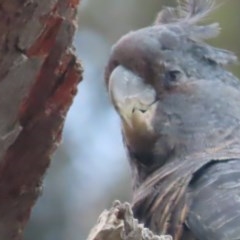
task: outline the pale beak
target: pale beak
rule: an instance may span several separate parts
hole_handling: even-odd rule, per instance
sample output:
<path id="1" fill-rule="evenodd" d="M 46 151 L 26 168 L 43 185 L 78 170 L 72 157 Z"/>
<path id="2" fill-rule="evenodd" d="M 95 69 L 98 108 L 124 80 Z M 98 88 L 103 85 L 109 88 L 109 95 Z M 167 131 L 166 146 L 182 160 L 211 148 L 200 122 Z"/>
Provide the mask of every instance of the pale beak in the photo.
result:
<path id="1" fill-rule="evenodd" d="M 110 95 L 116 109 L 121 117 L 124 129 L 128 132 L 129 131 L 134 132 L 141 135 L 147 135 L 153 131 L 152 122 L 156 109 L 157 105 L 157 101 L 156 92 L 152 86 L 144 82 L 144 79 L 122 66 L 118 66 L 114 70 L 110 76 L 109 83 L 109 87 L 108 85 Z"/>

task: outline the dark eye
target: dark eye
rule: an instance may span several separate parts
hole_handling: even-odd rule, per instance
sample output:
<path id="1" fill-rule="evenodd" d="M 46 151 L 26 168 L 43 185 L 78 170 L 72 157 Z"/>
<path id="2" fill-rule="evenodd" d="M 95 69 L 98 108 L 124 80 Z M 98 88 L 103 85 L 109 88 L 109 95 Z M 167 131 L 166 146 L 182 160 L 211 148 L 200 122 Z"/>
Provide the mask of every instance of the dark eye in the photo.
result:
<path id="1" fill-rule="evenodd" d="M 181 72 L 178 70 L 173 70 L 166 72 L 166 76 L 167 80 L 171 82 L 175 82 L 175 81 L 179 80 L 180 76 L 181 76 Z"/>
<path id="2" fill-rule="evenodd" d="M 166 87 L 170 87 L 175 85 L 173 84 L 176 84 L 180 79 L 182 75 L 181 71 L 177 70 L 170 70 L 166 72 L 165 71 L 164 78 L 164 83 Z"/>

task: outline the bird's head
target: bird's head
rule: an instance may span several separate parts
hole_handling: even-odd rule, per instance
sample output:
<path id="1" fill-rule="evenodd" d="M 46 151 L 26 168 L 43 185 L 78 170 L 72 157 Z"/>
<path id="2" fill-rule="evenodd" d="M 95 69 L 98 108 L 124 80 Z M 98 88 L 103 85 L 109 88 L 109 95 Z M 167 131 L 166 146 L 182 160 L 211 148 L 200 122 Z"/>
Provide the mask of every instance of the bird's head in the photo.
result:
<path id="1" fill-rule="evenodd" d="M 225 70 L 223 66 L 237 60 L 234 54 L 226 50 L 215 48 L 207 44 L 202 40 L 213 37 L 219 33 L 218 23 L 202 26 L 197 23 L 213 9 L 213 1 L 205 0 L 189 0 L 175 9 L 167 8 L 160 12 L 154 25 L 129 33 L 121 38 L 113 47 L 109 62 L 106 69 L 106 84 L 113 104 L 121 119 L 124 138 L 129 152 L 144 165 L 160 165 L 174 157 L 194 152 L 206 147 L 214 147 L 222 138 L 227 137 L 231 128 L 239 126 L 240 114 L 240 86 L 238 80 L 231 74 Z"/>

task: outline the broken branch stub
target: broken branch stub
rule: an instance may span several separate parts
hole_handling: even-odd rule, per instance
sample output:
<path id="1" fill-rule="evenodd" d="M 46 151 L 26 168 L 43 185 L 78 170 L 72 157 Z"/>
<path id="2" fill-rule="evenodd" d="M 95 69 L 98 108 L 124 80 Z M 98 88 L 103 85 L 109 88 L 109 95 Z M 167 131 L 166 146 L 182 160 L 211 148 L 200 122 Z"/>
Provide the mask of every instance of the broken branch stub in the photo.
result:
<path id="1" fill-rule="evenodd" d="M 109 210 L 104 210 L 100 216 L 96 225 L 91 231 L 87 239 L 88 240 L 172 240 L 171 236 L 165 235 L 159 236 L 152 233 L 149 229 L 144 227 L 143 224 L 140 224 L 137 219 L 135 219 L 129 203 L 120 203 L 119 201 L 115 201 L 111 209 Z"/>

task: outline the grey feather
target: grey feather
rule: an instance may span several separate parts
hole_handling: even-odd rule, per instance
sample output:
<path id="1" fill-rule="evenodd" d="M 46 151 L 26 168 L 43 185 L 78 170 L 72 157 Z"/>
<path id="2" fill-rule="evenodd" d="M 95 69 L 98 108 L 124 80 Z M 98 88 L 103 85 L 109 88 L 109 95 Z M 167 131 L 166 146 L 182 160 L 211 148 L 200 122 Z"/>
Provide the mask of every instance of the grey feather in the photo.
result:
<path id="1" fill-rule="evenodd" d="M 211 165 L 205 169 L 203 169 L 201 174 L 199 174 L 189 187 L 189 194 L 192 198 L 187 223 L 188 226 L 197 238 L 203 240 L 235 240 L 240 239 L 240 195 L 240 163 L 239 159 L 216 163 Z"/>
<path id="2" fill-rule="evenodd" d="M 220 28 L 218 23 L 214 23 L 206 25 L 199 25 L 199 21 L 200 22 L 216 8 L 215 0 L 184 0 L 178 1 L 178 5 L 176 8 L 168 7 L 165 8 L 159 13 L 155 22 L 155 25 L 165 25 L 166 27 L 175 26 L 179 29 L 181 29 L 181 34 L 184 34 L 187 38 L 192 40 L 198 44 L 196 45 L 201 45 L 203 56 L 203 58 L 213 61 L 221 65 L 225 65 L 237 62 L 237 58 L 233 52 L 227 51 L 223 49 L 215 48 L 201 42 L 206 39 L 215 38 L 220 32 Z"/>
<path id="3" fill-rule="evenodd" d="M 175 8 L 170 7 L 166 7 L 161 11 L 160 11 L 155 21 L 155 24 L 165 24 L 175 22 L 177 22 L 179 18 L 178 17 L 177 9 Z"/>
<path id="4" fill-rule="evenodd" d="M 183 21 L 185 21 L 190 24 L 195 24 L 199 22 L 205 18 L 210 13 L 215 9 L 215 1 L 213 0 L 185 0 L 181 3 L 180 3 L 178 9 L 179 7 L 180 16 L 184 17 L 183 18 Z"/>
<path id="5" fill-rule="evenodd" d="M 155 24 L 170 24 L 168 23 L 174 24 L 174 23 L 182 26 L 187 34 L 192 38 L 193 37 L 197 39 L 206 39 L 214 37 L 218 35 L 220 31 L 219 24 L 217 23 L 212 24 L 204 26 L 195 25 L 201 21 L 210 13 L 215 9 L 215 0 L 185 0 L 180 4 L 176 8 L 166 7 L 158 14 Z"/>
<path id="6" fill-rule="evenodd" d="M 238 59 L 236 55 L 230 51 L 223 49 L 211 47 L 210 48 L 209 46 L 208 51 L 203 57 L 206 59 L 212 60 L 213 61 L 220 65 L 226 65 L 236 63 L 238 62 Z"/>

